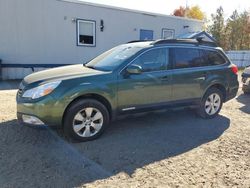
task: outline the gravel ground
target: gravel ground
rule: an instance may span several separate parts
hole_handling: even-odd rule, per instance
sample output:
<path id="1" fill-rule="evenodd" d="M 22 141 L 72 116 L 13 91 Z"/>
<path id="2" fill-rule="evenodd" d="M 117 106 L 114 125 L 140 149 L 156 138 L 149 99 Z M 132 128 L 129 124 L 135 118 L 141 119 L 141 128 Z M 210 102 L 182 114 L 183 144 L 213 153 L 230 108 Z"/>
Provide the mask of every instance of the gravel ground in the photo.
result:
<path id="1" fill-rule="evenodd" d="M 70 143 L 65 140 L 60 131 L 51 130 L 47 128 L 32 128 L 18 125 L 16 121 L 16 111 L 15 98 L 16 90 L 0 90 L 0 187 L 231 187 L 250 188 L 250 96 L 244 95 L 240 92 L 236 98 L 225 104 L 219 116 L 215 119 L 205 120 L 198 118 L 191 110 L 165 111 L 127 117 L 112 124 L 100 139 L 85 143 Z"/>

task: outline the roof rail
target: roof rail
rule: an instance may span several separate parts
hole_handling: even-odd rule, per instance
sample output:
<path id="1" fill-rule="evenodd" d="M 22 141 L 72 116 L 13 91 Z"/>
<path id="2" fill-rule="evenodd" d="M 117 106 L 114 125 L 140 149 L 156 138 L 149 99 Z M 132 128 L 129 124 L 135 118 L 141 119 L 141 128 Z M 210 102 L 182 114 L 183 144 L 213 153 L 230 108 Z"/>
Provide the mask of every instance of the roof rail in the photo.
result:
<path id="1" fill-rule="evenodd" d="M 214 47 L 218 47 L 218 46 L 215 42 L 205 41 L 204 42 L 203 37 L 198 37 L 195 39 L 164 39 L 155 41 L 150 44 L 154 45 L 169 44 L 187 44 L 202 45 Z"/>
<path id="2" fill-rule="evenodd" d="M 127 42 L 127 44 L 131 43 L 142 42 L 153 42 L 153 40 L 135 40 Z"/>

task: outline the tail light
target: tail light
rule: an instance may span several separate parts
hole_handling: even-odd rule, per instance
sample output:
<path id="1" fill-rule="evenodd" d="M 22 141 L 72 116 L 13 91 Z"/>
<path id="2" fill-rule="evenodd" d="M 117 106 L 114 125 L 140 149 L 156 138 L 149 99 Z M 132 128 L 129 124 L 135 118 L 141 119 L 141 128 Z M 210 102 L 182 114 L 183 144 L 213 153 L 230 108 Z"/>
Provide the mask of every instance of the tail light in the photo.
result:
<path id="1" fill-rule="evenodd" d="M 238 67 L 237 66 L 233 64 L 231 68 L 232 72 L 237 75 L 238 71 Z"/>

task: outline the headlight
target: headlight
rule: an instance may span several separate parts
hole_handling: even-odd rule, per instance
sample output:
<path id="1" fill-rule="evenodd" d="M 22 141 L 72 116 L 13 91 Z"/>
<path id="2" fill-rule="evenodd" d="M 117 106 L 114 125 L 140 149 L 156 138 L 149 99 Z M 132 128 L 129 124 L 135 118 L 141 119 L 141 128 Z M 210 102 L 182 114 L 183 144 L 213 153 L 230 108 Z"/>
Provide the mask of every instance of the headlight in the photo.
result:
<path id="1" fill-rule="evenodd" d="M 56 82 L 52 82 L 44 84 L 29 90 L 25 91 L 23 95 L 21 96 L 25 98 L 30 98 L 35 99 L 39 98 L 43 96 L 45 96 L 51 93 L 61 82 L 62 81 L 54 81 Z"/>

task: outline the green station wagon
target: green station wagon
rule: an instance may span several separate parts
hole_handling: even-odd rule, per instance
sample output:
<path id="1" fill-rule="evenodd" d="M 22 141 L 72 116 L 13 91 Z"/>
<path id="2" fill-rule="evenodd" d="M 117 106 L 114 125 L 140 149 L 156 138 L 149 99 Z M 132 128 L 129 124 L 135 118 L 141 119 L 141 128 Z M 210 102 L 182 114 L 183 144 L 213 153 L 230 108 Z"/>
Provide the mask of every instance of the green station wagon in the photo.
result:
<path id="1" fill-rule="evenodd" d="M 231 63 L 222 50 L 213 43 L 205 42 L 200 39 L 177 39 L 173 40 L 164 40 L 141 42 L 133 42 L 118 46 L 104 53 L 87 63 L 62 67 L 39 72 L 30 75 L 24 78 L 20 85 L 17 95 L 17 116 L 20 123 L 23 124 L 37 126 L 57 126 L 63 128 L 64 132 L 68 137 L 82 141 L 93 140 L 101 135 L 111 120 L 115 120 L 117 116 L 131 113 L 142 112 L 170 107 L 191 107 L 196 109 L 199 115 L 203 118 L 213 118 L 219 113 L 223 103 L 235 97 L 239 86 L 237 78 L 237 67 Z"/>

